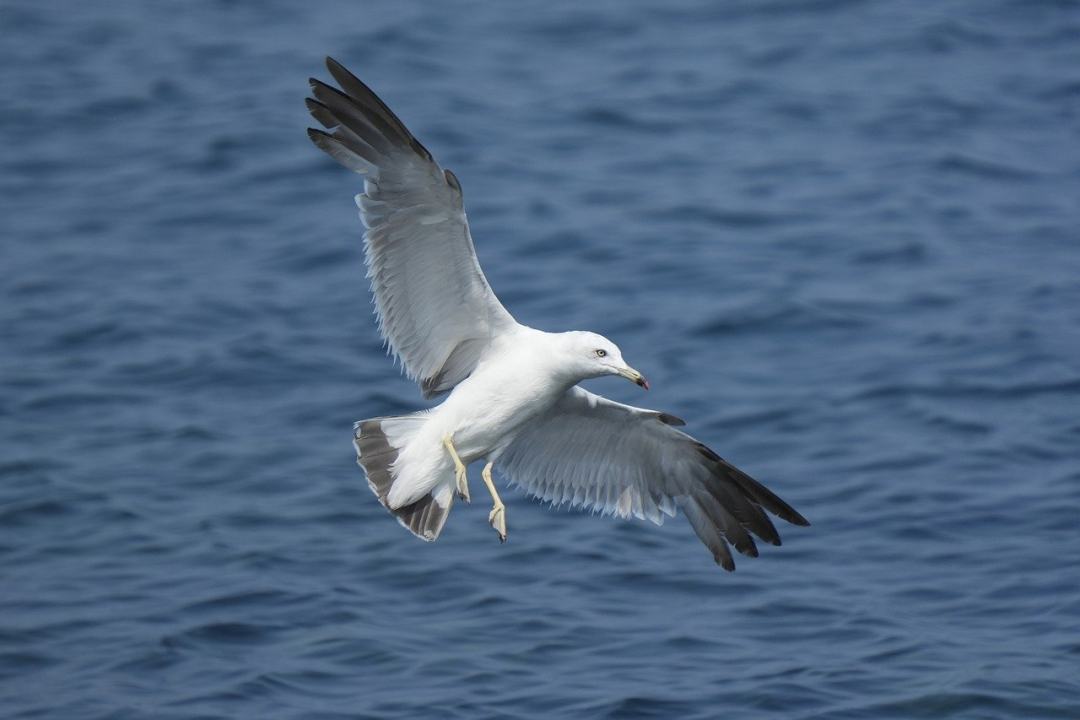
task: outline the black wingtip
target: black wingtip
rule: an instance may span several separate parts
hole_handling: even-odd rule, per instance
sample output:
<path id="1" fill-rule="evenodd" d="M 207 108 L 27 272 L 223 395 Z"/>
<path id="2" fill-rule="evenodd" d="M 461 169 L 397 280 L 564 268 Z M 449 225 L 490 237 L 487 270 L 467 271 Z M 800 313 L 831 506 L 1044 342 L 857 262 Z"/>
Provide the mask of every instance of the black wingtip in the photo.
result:
<path id="1" fill-rule="evenodd" d="M 335 128 L 341 125 L 329 107 L 323 103 L 313 98 L 305 98 L 305 104 L 311 116 L 325 128 Z"/>
<path id="2" fill-rule="evenodd" d="M 702 455 L 709 460 L 716 463 L 722 462 L 722 458 L 709 448 L 702 443 L 696 441 L 695 445 L 695 449 Z"/>
<path id="3" fill-rule="evenodd" d="M 804 517 L 796 511 L 792 510 L 792 516 L 789 518 L 784 518 L 789 522 L 797 526 L 808 527 L 812 524 Z"/>
<path id="4" fill-rule="evenodd" d="M 775 495 L 770 493 L 777 502 L 778 507 L 774 509 L 770 508 L 776 515 L 791 524 L 798 526 L 807 527 L 812 524 L 789 504 L 785 502 Z"/>
<path id="5" fill-rule="evenodd" d="M 400 119 L 376 93 L 343 65 L 327 55 L 326 66 L 331 75 L 341 88 L 341 94 L 345 95 L 351 102 L 363 108 L 366 112 L 371 113 L 395 135 L 415 152 L 429 162 L 434 162 L 433 156 L 411 133 Z"/>
<path id="6" fill-rule="evenodd" d="M 309 78 L 309 85 L 313 90 L 322 89 L 331 91 L 342 97 L 348 97 L 342 91 L 325 82 L 313 77 Z"/>
<path id="7" fill-rule="evenodd" d="M 787 503 L 765 486 L 731 464 L 724 460 L 704 444 L 697 442 L 695 447 L 699 453 L 719 466 L 719 470 L 728 478 L 740 486 L 744 494 L 752 498 L 770 512 L 791 524 L 804 527 L 809 526 L 810 522 Z"/>
<path id="8" fill-rule="evenodd" d="M 460 193 L 462 190 L 460 182 L 456 175 L 448 169 L 444 169 L 444 176 L 447 183 L 455 190 Z"/>
<path id="9" fill-rule="evenodd" d="M 307 128 L 307 135 L 314 145 L 325 152 L 348 169 L 360 172 L 361 170 L 353 165 L 350 159 L 354 154 L 336 138 L 330 134 L 319 129 L 313 128 Z"/>

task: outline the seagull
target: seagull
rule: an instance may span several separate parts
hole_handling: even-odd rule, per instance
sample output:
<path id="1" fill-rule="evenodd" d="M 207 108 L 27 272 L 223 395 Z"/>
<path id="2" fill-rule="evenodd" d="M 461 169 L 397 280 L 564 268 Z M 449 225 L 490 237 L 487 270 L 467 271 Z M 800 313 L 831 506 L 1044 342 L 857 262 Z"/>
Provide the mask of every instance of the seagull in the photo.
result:
<path id="1" fill-rule="evenodd" d="M 310 140 L 340 164 L 363 177 L 363 192 L 354 196 L 364 228 L 365 259 L 380 334 L 408 377 L 418 383 L 425 399 L 446 396 L 438 406 L 412 414 L 371 418 L 355 422 L 353 444 L 371 490 L 404 527 L 426 542 L 438 539 L 456 497 L 470 501 L 467 466 L 483 460 L 481 478 L 493 502 L 488 521 L 505 543 L 507 535 L 506 508 L 496 488 L 492 472 L 555 506 L 566 504 L 620 517 L 646 519 L 657 524 L 681 510 L 717 564 L 730 571 L 735 567 L 729 545 L 749 557 L 759 554 L 752 535 L 777 546 L 782 540 L 766 511 L 798 526 L 810 523 L 769 489 L 678 428 L 686 423 L 671 414 L 614 402 L 578 386 L 585 379 L 614 375 L 648 389 L 646 377 L 626 363 L 614 342 L 594 332 L 546 332 L 518 323 L 494 294 L 478 262 L 464 209 L 461 183 L 451 171 L 442 167 L 379 97 L 337 61 L 327 57 L 327 68 L 340 89 L 312 78 L 307 108 L 325 130 L 308 128 Z"/>

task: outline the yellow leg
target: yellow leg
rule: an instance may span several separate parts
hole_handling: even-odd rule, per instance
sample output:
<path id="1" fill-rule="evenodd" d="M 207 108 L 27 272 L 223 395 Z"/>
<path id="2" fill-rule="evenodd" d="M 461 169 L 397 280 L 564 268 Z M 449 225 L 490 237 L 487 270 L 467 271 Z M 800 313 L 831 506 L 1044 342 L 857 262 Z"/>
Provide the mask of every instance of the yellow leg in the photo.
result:
<path id="1" fill-rule="evenodd" d="M 460 497 L 467 502 L 471 502 L 467 477 L 466 467 L 458 455 L 453 443 L 451 434 L 443 437 L 443 443 L 450 455 L 454 463 L 455 467 L 457 490 Z"/>
<path id="2" fill-rule="evenodd" d="M 493 462 L 488 462 L 483 469 L 481 474 L 485 484 L 493 500 L 493 508 L 489 516 L 489 522 L 499 535 L 500 541 L 505 543 L 507 535 L 507 530 L 505 516 L 505 507 L 498 494 L 491 476 Z"/>

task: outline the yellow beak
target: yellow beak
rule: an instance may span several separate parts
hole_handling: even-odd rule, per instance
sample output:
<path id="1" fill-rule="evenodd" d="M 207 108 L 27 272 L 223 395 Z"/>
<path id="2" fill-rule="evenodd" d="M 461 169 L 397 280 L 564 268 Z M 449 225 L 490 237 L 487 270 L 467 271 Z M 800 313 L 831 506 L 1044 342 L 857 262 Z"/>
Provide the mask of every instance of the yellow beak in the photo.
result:
<path id="1" fill-rule="evenodd" d="M 627 367 L 617 371 L 619 375 L 628 379 L 646 390 L 649 390 L 649 383 L 643 375 L 635 369 Z"/>

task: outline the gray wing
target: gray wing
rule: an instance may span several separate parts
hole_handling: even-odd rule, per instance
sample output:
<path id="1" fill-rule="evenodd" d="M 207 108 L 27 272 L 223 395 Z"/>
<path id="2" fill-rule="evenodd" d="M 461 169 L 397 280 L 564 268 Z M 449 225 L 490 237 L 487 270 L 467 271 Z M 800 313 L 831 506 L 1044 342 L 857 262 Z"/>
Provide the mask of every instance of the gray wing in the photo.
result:
<path id="1" fill-rule="evenodd" d="M 758 555 L 751 533 L 776 546 L 781 540 L 766 510 L 791 523 L 808 526 L 808 521 L 771 491 L 715 454 L 700 442 L 672 426 L 684 424 L 669 414 L 622 405 L 574 386 L 546 414 L 530 424 L 500 455 L 497 465 L 509 480 L 533 495 L 553 503 L 587 507 L 623 517 L 635 516 L 661 524 L 664 514 L 672 515 L 681 507 L 699 538 L 710 549 L 716 562 L 729 571 L 735 567 L 727 542 L 746 555 Z"/>
<path id="2" fill-rule="evenodd" d="M 410 377 L 418 382 L 426 397 L 448 390 L 470 374 L 493 337 L 517 324 L 491 290 L 477 260 L 464 209 L 460 184 L 449 170 L 444 171 L 381 100 L 371 90 L 330 57 L 326 65 L 342 91 L 314 79 L 310 80 L 314 99 L 306 99 L 312 116 L 331 132 L 309 129 L 311 141 L 341 164 L 365 177 L 364 192 L 355 198 L 365 227 L 365 255 L 381 334 Z"/>

